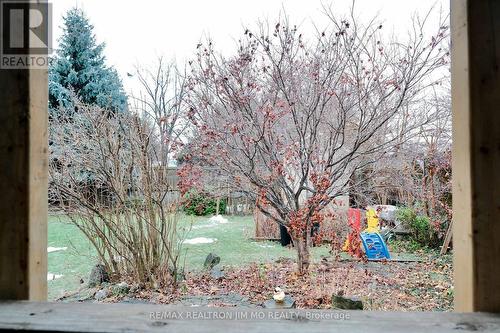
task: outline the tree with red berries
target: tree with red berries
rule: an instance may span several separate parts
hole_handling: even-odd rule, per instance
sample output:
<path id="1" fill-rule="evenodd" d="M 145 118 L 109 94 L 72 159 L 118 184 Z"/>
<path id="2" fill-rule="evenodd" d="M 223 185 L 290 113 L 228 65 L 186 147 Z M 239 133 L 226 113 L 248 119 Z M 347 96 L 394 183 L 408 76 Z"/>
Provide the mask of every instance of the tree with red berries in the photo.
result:
<path id="1" fill-rule="evenodd" d="M 333 216 L 328 207 L 336 197 L 349 191 L 351 175 L 380 158 L 406 133 L 410 133 L 421 126 L 422 117 L 415 117 L 412 105 L 425 96 L 427 89 L 438 82 L 440 70 L 448 63 L 447 42 L 448 28 L 441 24 L 432 35 L 424 33 L 424 21 L 415 20 L 414 29 L 405 42 L 384 39 L 382 26 L 374 21 L 367 25 L 360 25 L 354 17 L 339 19 L 328 10 L 329 28 L 309 39 L 285 18 L 274 24 L 260 24 L 255 31 L 246 29 L 233 56 L 222 56 L 216 52 L 211 41 L 199 45 L 196 58 L 190 62 L 191 70 L 187 83 L 188 116 L 195 129 L 191 138 L 189 153 L 182 156 L 187 167 L 190 159 L 217 169 L 237 188 L 255 199 L 257 207 L 268 217 L 289 230 L 298 256 L 298 270 L 305 273 L 310 263 L 309 248 L 314 240 L 310 230 Z"/>

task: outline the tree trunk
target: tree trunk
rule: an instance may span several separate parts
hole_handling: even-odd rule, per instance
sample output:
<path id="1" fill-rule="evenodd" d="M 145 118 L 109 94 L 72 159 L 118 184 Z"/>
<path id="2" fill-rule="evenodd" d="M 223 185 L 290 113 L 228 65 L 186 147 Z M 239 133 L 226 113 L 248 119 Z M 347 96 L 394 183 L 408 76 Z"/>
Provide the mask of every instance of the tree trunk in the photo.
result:
<path id="1" fill-rule="evenodd" d="M 298 258 L 297 262 L 298 266 L 299 273 L 303 274 L 307 272 L 309 267 L 310 261 L 310 257 L 309 246 L 307 242 L 307 237 L 302 237 L 298 238 L 294 238 L 293 240 L 294 242 L 294 246 L 297 252 Z"/>

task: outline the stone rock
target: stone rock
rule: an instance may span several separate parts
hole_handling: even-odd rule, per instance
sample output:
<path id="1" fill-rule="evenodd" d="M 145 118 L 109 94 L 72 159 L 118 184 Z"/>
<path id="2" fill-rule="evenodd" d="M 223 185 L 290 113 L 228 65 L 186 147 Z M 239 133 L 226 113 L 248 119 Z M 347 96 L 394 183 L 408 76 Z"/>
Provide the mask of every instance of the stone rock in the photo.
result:
<path id="1" fill-rule="evenodd" d="M 214 306 L 221 307 L 221 306 L 228 307 L 234 307 L 232 306 L 252 308 L 256 306 L 250 302 L 248 298 L 240 294 L 234 293 L 230 293 L 226 294 L 213 295 L 191 296 L 184 296 L 178 301 L 173 304 L 194 307 L 202 306 L 206 306 L 210 307 Z"/>
<path id="2" fill-rule="evenodd" d="M 141 285 L 136 283 L 131 286 L 129 291 L 131 292 L 129 293 L 135 293 L 142 289 L 143 289 Z"/>
<path id="3" fill-rule="evenodd" d="M 332 305 L 334 308 L 348 310 L 363 310 L 363 302 L 359 299 L 360 298 L 343 296 L 344 295 L 341 294 L 337 295 L 332 295 Z"/>
<path id="4" fill-rule="evenodd" d="M 68 303 L 72 303 L 79 302 L 79 303 L 90 302 L 93 300 L 97 290 L 96 288 L 90 288 L 90 289 L 83 287 L 82 286 L 79 290 L 67 293 L 56 299 L 56 301 Z"/>
<path id="5" fill-rule="evenodd" d="M 204 264 L 204 268 L 208 270 L 210 270 L 218 264 L 220 263 L 220 257 L 217 255 L 213 253 L 209 253 L 206 258 Z"/>
<path id="6" fill-rule="evenodd" d="M 215 267 L 211 269 L 210 274 L 212 278 L 217 279 L 221 279 L 225 277 L 225 275 L 223 271 L 218 267 Z"/>
<path id="7" fill-rule="evenodd" d="M 122 282 L 112 287 L 112 291 L 113 295 L 124 295 L 128 294 L 130 290 L 130 287 L 126 282 Z"/>
<path id="8" fill-rule="evenodd" d="M 98 286 L 105 282 L 109 282 L 110 281 L 108 272 L 106 270 L 105 266 L 101 264 L 96 264 L 92 269 L 89 279 L 88 286 L 91 288 Z"/>
<path id="9" fill-rule="evenodd" d="M 133 304 L 153 304 L 152 301 L 146 299 L 142 299 L 130 297 L 124 297 L 123 299 L 118 301 L 118 303 Z"/>
<path id="10" fill-rule="evenodd" d="M 273 299 L 269 300 L 266 301 L 262 304 L 264 308 L 271 309 L 287 309 L 294 308 L 296 307 L 295 302 L 295 301 L 291 296 L 287 295 L 286 295 L 284 300 L 282 301 L 284 302 L 277 302 Z"/>
<path id="11" fill-rule="evenodd" d="M 97 301 L 100 301 L 108 297 L 108 291 L 106 289 L 102 289 L 98 291 L 97 291 L 94 297 Z"/>

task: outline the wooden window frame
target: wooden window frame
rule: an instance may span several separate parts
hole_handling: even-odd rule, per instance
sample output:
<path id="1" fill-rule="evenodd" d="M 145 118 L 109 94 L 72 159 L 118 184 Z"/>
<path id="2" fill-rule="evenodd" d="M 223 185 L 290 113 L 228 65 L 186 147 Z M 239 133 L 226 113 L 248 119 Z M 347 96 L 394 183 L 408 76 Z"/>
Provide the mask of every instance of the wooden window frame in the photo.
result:
<path id="1" fill-rule="evenodd" d="M 500 313 L 500 241 L 497 237 L 500 233 L 500 110 L 500 46 L 500 1 L 451 0 L 453 155 L 453 224 L 455 300 L 455 312 L 485 312 Z M 110 331 L 138 319 L 136 327 L 145 330 L 154 329 L 156 321 L 144 321 L 137 318 L 138 314 L 160 307 L 145 305 L 98 305 L 39 303 L 31 302 L 47 300 L 47 163 L 48 159 L 47 134 L 47 70 L 30 69 L 26 70 L 0 70 L 0 148 L 1 163 L 0 186 L 3 199 L 0 203 L 0 300 L 18 300 L 0 303 L 0 329 L 18 327 L 23 320 L 32 329 L 55 328 L 46 320 L 58 321 L 54 318 L 100 318 L 96 327 Z M 361 329 L 364 321 L 372 325 L 378 320 L 378 330 L 394 326 L 393 321 L 411 322 L 420 329 L 443 331 L 447 329 L 500 328 L 500 318 L 496 315 L 470 314 L 394 314 L 353 312 L 354 321 L 344 325 Z M 89 326 L 63 325 L 62 330 L 90 330 Z M 301 324 L 289 321 L 279 324 L 296 332 Z M 38 316 L 37 308 L 55 315 Z M 120 322 L 124 312 L 132 317 Z M 263 321 L 269 328 L 277 323 Z M 324 329 L 333 325 L 328 326 L 307 326 Z M 209 327 L 216 328 L 221 325 L 211 323 Z M 337 326 L 347 328 L 337 322 L 332 323 Z M 177 310 L 184 308 L 168 307 Z"/>

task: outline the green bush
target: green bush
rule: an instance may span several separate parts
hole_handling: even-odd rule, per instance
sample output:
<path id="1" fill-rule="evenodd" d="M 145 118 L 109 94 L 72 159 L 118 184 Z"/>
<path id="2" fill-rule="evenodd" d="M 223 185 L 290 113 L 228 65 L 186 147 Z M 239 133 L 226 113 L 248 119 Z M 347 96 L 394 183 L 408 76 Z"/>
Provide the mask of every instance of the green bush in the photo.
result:
<path id="1" fill-rule="evenodd" d="M 204 216 L 216 214 L 217 203 L 216 199 L 206 194 L 202 193 L 190 193 L 186 195 L 184 206 L 184 212 L 188 215 Z M 220 199 L 219 204 L 219 214 L 223 214 L 226 209 L 226 199 Z"/>
<path id="2" fill-rule="evenodd" d="M 402 207 L 397 210 L 397 219 L 402 222 L 405 227 L 410 228 L 413 221 L 416 219 L 417 215 L 414 209 L 407 207 Z"/>
<path id="3" fill-rule="evenodd" d="M 412 238 L 408 238 L 404 239 L 391 239 L 387 242 L 391 250 L 397 253 L 401 253 L 403 252 L 410 253 L 414 253 L 420 251 L 428 251 L 429 249 L 428 247 L 424 246 Z"/>
<path id="4" fill-rule="evenodd" d="M 434 248 L 440 246 L 440 241 L 438 233 L 432 226 L 429 217 L 421 215 L 418 215 L 416 211 L 412 208 L 407 207 L 403 207 L 398 210 L 397 216 L 398 220 L 402 222 L 410 231 L 410 236 L 411 240 L 419 244 L 424 247 L 429 247 Z"/>
<path id="5" fill-rule="evenodd" d="M 431 241 L 432 233 L 430 222 L 428 217 L 419 215 L 414 219 L 410 225 L 412 232 L 414 240 L 415 240 L 423 245 L 430 245 L 429 242 Z"/>

